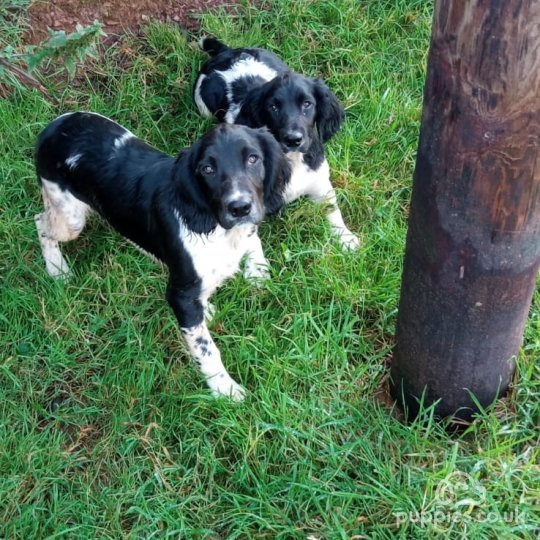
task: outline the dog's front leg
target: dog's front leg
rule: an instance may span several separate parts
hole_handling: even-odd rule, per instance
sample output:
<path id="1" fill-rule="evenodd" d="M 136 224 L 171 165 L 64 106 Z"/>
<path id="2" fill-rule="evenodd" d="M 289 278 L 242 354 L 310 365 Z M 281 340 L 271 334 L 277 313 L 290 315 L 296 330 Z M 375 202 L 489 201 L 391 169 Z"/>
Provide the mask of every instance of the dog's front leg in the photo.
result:
<path id="1" fill-rule="evenodd" d="M 231 397 L 234 401 L 241 401 L 245 396 L 245 392 L 244 388 L 233 380 L 225 368 L 222 362 L 220 353 L 211 336 L 205 322 L 204 321 L 199 324 L 189 327 L 182 327 L 181 330 L 185 338 L 195 362 L 204 376 L 209 387 L 214 395 Z"/>
<path id="2" fill-rule="evenodd" d="M 248 240 L 248 247 L 246 251 L 246 260 L 243 274 L 246 279 L 252 281 L 257 285 L 262 285 L 263 281 L 270 278 L 269 264 L 265 257 L 261 241 L 258 235 L 256 227 Z"/>
<path id="3" fill-rule="evenodd" d="M 335 191 L 331 183 L 328 162 L 325 160 L 314 177 L 312 182 L 307 186 L 306 195 L 315 202 L 326 204 L 330 206 L 330 211 L 326 218 L 331 226 L 332 231 L 339 239 L 341 244 L 344 249 L 356 250 L 360 246 L 360 242 L 357 236 L 352 233 L 345 224 L 340 210 L 337 204 L 337 199 Z"/>
<path id="4" fill-rule="evenodd" d="M 198 294 L 199 286 L 189 289 L 178 289 L 170 281 L 167 290 L 167 299 L 177 318 L 182 332 L 190 350 L 192 357 L 202 373 L 213 394 L 217 396 L 227 396 L 236 401 L 242 400 L 245 396 L 245 390 L 230 377 L 222 362 L 220 353 L 211 336 L 204 320 L 204 310 Z"/>

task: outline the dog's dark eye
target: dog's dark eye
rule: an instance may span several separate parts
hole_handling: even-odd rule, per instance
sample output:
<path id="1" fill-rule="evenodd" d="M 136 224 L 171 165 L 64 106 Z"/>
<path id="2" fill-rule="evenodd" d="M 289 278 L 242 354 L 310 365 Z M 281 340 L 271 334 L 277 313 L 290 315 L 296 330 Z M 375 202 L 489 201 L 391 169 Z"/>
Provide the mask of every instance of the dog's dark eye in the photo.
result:
<path id="1" fill-rule="evenodd" d="M 304 109 L 308 109 L 312 107 L 312 102 L 308 100 L 305 100 L 302 105 Z"/>
<path id="2" fill-rule="evenodd" d="M 213 168 L 209 165 L 205 165 L 201 168 L 201 172 L 206 175 L 210 175 L 214 173 L 215 172 Z"/>
<path id="3" fill-rule="evenodd" d="M 250 164 L 254 164 L 258 162 L 260 158 L 256 155 L 254 154 L 250 154 L 248 158 L 248 163 Z"/>
<path id="4" fill-rule="evenodd" d="M 269 107 L 272 112 L 278 112 L 278 106 L 275 104 L 271 104 L 270 107 Z"/>

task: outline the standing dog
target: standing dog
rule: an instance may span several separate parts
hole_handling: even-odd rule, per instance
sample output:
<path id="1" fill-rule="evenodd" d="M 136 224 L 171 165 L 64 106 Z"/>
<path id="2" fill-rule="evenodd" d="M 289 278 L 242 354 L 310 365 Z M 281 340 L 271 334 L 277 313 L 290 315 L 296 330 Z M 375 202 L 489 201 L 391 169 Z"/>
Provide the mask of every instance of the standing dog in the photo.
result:
<path id="1" fill-rule="evenodd" d="M 335 192 L 330 181 L 329 165 L 325 157 L 323 145 L 339 130 L 344 118 L 344 111 L 337 98 L 322 80 L 310 78 L 291 71 L 285 63 L 271 52 L 257 48 L 232 49 L 214 38 L 206 37 L 201 40 L 201 48 L 211 56 L 198 74 L 194 88 L 194 100 L 201 114 L 208 116 L 214 115 L 219 121 L 257 127 L 267 126 L 287 154 L 292 167 L 292 178 L 283 193 L 282 203 L 286 203 L 306 195 L 314 201 L 328 203 L 332 207 L 327 219 L 344 248 L 355 249 L 359 246 L 358 238 L 346 227 L 337 204 Z M 266 208 L 270 214 L 277 208 Z"/>
<path id="2" fill-rule="evenodd" d="M 46 211 L 35 217 L 39 238 L 48 273 L 55 278 L 69 274 L 69 268 L 59 249 L 59 242 L 75 239 L 82 231 L 89 210 L 94 210 L 107 220 L 113 227 L 145 252 L 168 266 L 169 274 L 166 297 L 178 321 L 191 353 L 214 394 L 228 395 L 237 400 L 243 399 L 244 391 L 229 375 L 222 363 L 219 351 L 209 333 L 204 319 L 209 297 L 221 283 L 237 271 L 242 257 L 249 254 L 245 275 L 257 279 L 265 270 L 256 263 L 265 261 L 256 227 L 263 218 L 266 198 L 270 203 L 275 191 L 280 192 L 290 173 L 288 162 L 276 141 L 266 130 L 256 130 L 241 126 L 219 125 L 175 159 L 153 148 L 113 121 L 95 113 L 68 113 L 52 121 L 37 138 L 36 167 Z"/>

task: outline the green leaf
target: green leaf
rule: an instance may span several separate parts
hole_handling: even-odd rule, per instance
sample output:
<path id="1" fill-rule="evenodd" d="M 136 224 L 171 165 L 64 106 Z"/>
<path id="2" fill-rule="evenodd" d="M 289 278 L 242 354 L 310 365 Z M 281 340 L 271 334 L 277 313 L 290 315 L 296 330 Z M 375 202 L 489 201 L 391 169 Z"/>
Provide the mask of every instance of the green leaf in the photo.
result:
<path id="1" fill-rule="evenodd" d="M 72 57 L 68 57 L 65 61 L 65 67 L 70 77 L 73 78 L 76 72 L 76 67 L 77 67 L 76 63 Z"/>

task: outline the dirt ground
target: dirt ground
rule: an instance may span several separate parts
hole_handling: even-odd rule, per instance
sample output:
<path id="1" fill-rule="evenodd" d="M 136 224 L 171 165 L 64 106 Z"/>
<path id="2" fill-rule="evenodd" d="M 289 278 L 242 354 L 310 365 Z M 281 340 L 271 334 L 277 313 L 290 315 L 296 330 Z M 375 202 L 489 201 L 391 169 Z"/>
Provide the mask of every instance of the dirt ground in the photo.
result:
<path id="1" fill-rule="evenodd" d="M 105 32 L 110 36 L 118 35 L 129 29 L 136 32 L 140 25 L 150 20 L 154 20 L 174 22 L 187 29 L 192 31 L 197 29 L 199 25 L 197 14 L 215 7 L 235 4 L 238 0 L 107 0 L 103 2 L 99 2 L 84 0 L 54 0 L 50 1 L 36 0 L 30 7 L 30 29 L 27 36 L 27 42 L 36 43 L 47 37 L 47 28 L 69 32 L 73 31 L 77 23 L 88 25 L 97 19 L 103 24 Z"/>

